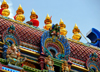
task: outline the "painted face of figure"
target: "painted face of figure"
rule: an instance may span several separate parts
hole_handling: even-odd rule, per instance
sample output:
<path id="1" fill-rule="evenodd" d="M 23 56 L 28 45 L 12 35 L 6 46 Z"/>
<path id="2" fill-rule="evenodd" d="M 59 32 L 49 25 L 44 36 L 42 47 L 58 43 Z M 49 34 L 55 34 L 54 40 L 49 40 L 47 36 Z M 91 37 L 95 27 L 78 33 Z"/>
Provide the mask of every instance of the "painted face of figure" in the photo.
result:
<path id="1" fill-rule="evenodd" d="M 15 45 L 13 43 L 11 46 L 12 51 L 13 50 L 17 49 Z"/>
<path id="2" fill-rule="evenodd" d="M 10 11 L 8 9 L 4 9 L 2 12 L 2 15 L 7 17 L 8 16 L 10 15 Z"/>
<path id="3" fill-rule="evenodd" d="M 53 33 L 55 34 L 56 32 L 54 29 Z"/>
<path id="4" fill-rule="evenodd" d="M 57 36 L 58 35 L 61 33 L 57 32 Z"/>

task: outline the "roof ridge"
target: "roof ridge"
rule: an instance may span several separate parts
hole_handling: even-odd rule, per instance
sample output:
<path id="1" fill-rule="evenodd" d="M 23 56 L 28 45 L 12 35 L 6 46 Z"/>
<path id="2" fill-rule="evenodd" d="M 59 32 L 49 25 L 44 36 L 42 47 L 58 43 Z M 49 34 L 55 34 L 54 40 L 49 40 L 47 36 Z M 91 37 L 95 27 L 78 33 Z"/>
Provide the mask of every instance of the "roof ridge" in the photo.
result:
<path id="1" fill-rule="evenodd" d="M 18 21 L 11 18 L 0 15 L 0 19 L 1 18 L 14 22 L 17 23 L 21 25 L 25 25 L 24 26 L 32 28 L 43 32 L 47 30 L 41 29 L 41 28 L 30 25 L 29 24 Z"/>

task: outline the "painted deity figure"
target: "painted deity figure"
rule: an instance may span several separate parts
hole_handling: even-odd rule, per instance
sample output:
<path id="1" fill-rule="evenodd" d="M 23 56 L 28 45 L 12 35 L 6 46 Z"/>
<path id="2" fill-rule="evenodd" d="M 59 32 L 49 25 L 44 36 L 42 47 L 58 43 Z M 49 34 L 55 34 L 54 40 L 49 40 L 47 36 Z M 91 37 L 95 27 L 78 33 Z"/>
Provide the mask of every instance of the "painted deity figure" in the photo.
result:
<path id="1" fill-rule="evenodd" d="M 69 66 L 67 61 L 64 61 L 64 63 L 62 63 L 62 71 L 65 72 L 70 72 L 70 66 Z"/>
<path id="2" fill-rule="evenodd" d="M 10 34 L 14 34 L 15 30 L 15 26 L 13 25 L 11 25 L 8 29 L 8 33 Z"/>
<path id="3" fill-rule="evenodd" d="M 21 63 L 22 63 L 27 59 L 25 58 L 20 58 L 20 52 L 19 52 L 17 47 L 13 44 L 12 43 L 11 47 L 8 47 L 7 52 L 7 57 L 6 55 L 8 63 L 11 64 L 17 65 L 21 65 Z"/>
<path id="4" fill-rule="evenodd" d="M 17 53 L 17 49 L 15 45 L 13 44 L 12 43 L 11 47 L 8 47 L 7 52 L 7 58 L 13 58 L 17 59 L 18 58 Z"/>
<path id="5" fill-rule="evenodd" d="M 49 30 L 50 36 L 52 36 L 54 38 L 55 35 L 58 39 L 60 36 L 60 27 L 57 23 L 56 25 L 53 24 L 51 28 Z"/>
<path id="6" fill-rule="evenodd" d="M 54 71 L 54 67 L 53 64 L 54 66 L 54 61 L 52 60 L 50 56 L 49 56 L 45 58 L 45 62 L 46 66 L 45 66 L 47 70 L 51 70 Z"/>

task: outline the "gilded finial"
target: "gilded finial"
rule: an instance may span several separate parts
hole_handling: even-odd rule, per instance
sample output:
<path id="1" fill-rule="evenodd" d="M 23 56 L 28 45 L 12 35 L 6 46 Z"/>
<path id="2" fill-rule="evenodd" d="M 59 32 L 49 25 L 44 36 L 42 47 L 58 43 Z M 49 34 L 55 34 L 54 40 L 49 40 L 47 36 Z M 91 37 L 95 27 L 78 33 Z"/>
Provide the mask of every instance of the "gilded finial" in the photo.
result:
<path id="1" fill-rule="evenodd" d="M 47 14 L 46 19 L 50 19 L 49 14 Z"/>
<path id="2" fill-rule="evenodd" d="M 7 8 L 8 10 L 9 7 L 6 1 L 4 0 L 3 1 L 1 7 L 2 8 Z"/>
<path id="3" fill-rule="evenodd" d="M 21 8 L 21 4 L 20 4 L 16 12 L 18 14 L 24 14 L 24 11 L 22 7 Z"/>
<path id="4" fill-rule="evenodd" d="M 32 22 L 33 26 L 39 27 L 37 26 L 39 26 L 39 22 L 37 18 L 38 18 L 38 16 L 32 8 L 32 11 L 30 17 L 31 20 L 30 21 Z"/>
<path id="5" fill-rule="evenodd" d="M 8 17 L 10 15 L 10 11 L 8 9 L 4 9 L 2 12 L 2 15 Z"/>
<path id="6" fill-rule="evenodd" d="M 64 24 L 63 20 L 61 18 L 59 24 Z"/>
<path id="7" fill-rule="evenodd" d="M 33 8 L 31 14 L 36 14 Z"/>
<path id="8" fill-rule="evenodd" d="M 79 30 L 77 25 L 76 22 L 73 30 L 73 33 L 77 33 L 75 32 L 80 33 L 80 30 Z"/>
<path id="9" fill-rule="evenodd" d="M 74 29 L 78 29 L 78 27 L 76 23 L 75 24 Z"/>
<path id="10" fill-rule="evenodd" d="M 80 32 L 80 30 L 79 30 L 77 25 L 76 22 L 73 30 L 74 36 L 73 34 L 72 39 L 76 40 L 80 40 L 81 39 L 81 35 L 79 34 Z"/>
<path id="11" fill-rule="evenodd" d="M 25 16 L 22 14 L 24 14 L 24 10 L 22 9 L 21 4 L 20 4 L 16 12 L 16 16 L 15 14 L 14 19 L 22 22 L 25 20 Z"/>
<path id="12" fill-rule="evenodd" d="M 65 30 L 66 26 L 61 18 L 59 23 L 60 29 L 60 35 L 66 36 L 67 32 L 67 31 L 66 28 Z"/>
<path id="13" fill-rule="evenodd" d="M 48 29 L 52 27 L 52 26 L 51 22 L 52 23 L 51 17 L 53 16 L 49 17 L 49 15 L 48 13 L 44 21 L 45 24 L 44 29 L 46 30 L 50 30 Z"/>
<path id="14" fill-rule="evenodd" d="M 37 19 L 38 17 L 38 16 L 35 12 L 33 8 L 30 16 L 30 19 Z"/>
<path id="15" fill-rule="evenodd" d="M 10 15 L 10 11 L 8 9 L 9 7 L 6 1 L 4 0 L 3 1 L 1 7 L 0 11 L 1 10 L 0 14 L 7 17 Z"/>
<path id="16" fill-rule="evenodd" d="M 62 28 L 66 28 L 66 26 L 61 18 L 59 24 L 60 28 L 64 27 Z"/>
<path id="17" fill-rule="evenodd" d="M 22 9 L 21 4 L 20 4 L 18 8 L 18 9 Z"/>

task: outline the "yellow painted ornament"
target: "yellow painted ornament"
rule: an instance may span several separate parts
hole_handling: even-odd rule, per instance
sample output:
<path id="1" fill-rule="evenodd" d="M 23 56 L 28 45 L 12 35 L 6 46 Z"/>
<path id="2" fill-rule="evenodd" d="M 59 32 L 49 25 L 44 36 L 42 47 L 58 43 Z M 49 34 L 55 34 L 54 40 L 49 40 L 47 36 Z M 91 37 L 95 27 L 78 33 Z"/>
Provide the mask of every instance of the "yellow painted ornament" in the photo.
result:
<path id="1" fill-rule="evenodd" d="M 60 35 L 66 36 L 67 32 L 67 31 L 66 28 L 65 30 L 66 26 L 62 20 L 61 18 L 59 23 L 60 29 Z"/>
<path id="2" fill-rule="evenodd" d="M 16 12 L 16 14 L 24 14 L 24 10 L 22 8 L 20 4 Z"/>
<path id="3" fill-rule="evenodd" d="M 60 30 L 60 35 L 66 36 L 67 32 L 68 31 L 64 28 L 63 28 L 61 29 Z"/>
<path id="4" fill-rule="evenodd" d="M 3 1 L 1 5 L 1 8 L 7 8 L 8 10 L 9 7 L 6 1 L 4 0 Z"/>
<path id="5" fill-rule="evenodd" d="M 52 26 L 51 22 L 52 23 L 51 17 L 49 17 L 48 13 L 44 21 L 45 25 L 44 28 L 45 30 L 49 30 Z"/>
<path id="6" fill-rule="evenodd" d="M 78 33 L 80 33 L 80 29 L 79 31 L 78 27 L 76 23 L 73 30 L 74 36 L 73 34 L 72 39 L 76 40 L 80 40 L 81 39 L 81 35 Z"/>
<path id="7" fill-rule="evenodd" d="M 20 4 L 16 12 L 16 16 L 15 14 L 14 19 L 22 22 L 25 20 L 25 16 L 22 14 L 24 14 L 24 10 L 22 8 Z"/>
<path id="8" fill-rule="evenodd" d="M 30 19 L 37 19 L 38 17 L 38 16 L 33 9 L 32 10 L 31 14 Z"/>
<path id="9" fill-rule="evenodd" d="M 31 14 L 36 14 L 33 8 Z"/>
<path id="10" fill-rule="evenodd" d="M 52 24 L 46 24 L 44 28 L 45 30 L 49 30 L 52 26 Z"/>
<path id="11" fill-rule="evenodd" d="M 10 15 L 10 11 L 8 9 L 4 9 L 2 12 L 2 15 L 8 17 Z"/>
<path id="12" fill-rule="evenodd" d="M 16 20 L 23 22 L 25 20 L 25 16 L 22 14 L 20 14 L 16 16 Z"/>

